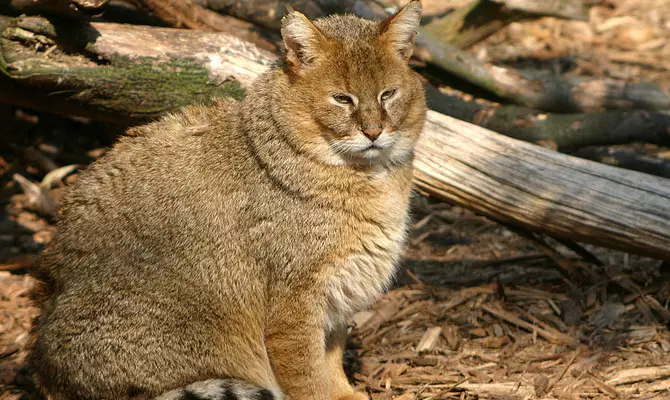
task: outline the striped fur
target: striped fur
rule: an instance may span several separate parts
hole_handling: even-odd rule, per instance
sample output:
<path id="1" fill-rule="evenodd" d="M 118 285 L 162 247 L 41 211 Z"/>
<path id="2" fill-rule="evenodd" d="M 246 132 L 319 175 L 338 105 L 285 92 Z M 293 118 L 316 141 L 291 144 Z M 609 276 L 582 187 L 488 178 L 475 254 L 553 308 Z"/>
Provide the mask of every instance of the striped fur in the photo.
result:
<path id="1" fill-rule="evenodd" d="M 181 388 L 170 391 L 153 400 L 280 400 L 281 396 L 273 394 L 270 390 L 257 387 L 243 381 L 228 379 L 212 379 L 204 381 L 197 382 Z"/>

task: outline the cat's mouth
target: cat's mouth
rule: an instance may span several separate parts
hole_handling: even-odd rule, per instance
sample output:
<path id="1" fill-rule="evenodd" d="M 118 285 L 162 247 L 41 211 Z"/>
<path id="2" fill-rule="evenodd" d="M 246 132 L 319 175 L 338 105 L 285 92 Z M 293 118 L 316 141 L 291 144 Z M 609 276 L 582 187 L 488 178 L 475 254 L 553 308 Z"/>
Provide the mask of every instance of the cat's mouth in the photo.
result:
<path id="1" fill-rule="evenodd" d="M 380 157 L 388 147 L 381 146 L 373 143 L 364 149 L 360 151 L 361 156 L 364 158 L 368 159 L 372 159 Z"/>

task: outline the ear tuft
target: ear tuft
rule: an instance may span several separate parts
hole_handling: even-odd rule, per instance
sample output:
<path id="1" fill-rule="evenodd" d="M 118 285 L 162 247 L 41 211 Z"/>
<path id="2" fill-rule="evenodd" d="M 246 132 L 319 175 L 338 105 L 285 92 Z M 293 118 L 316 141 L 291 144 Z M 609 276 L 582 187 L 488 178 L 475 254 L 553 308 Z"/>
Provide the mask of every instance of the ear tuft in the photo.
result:
<path id="1" fill-rule="evenodd" d="M 315 25 L 303 14 L 293 10 L 282 19 L 282 23 L 281 32 L 286 50 L 286 61 L 290 64 L 292 68 L 298 69 L 311 63 L 318 54 L 324 39 L 323 35 Z"/>
<path id="2" fill-rule="evenodd" d="M 414 42 L 414 37 L 419 27 L 420 23 L 422 8 L 421 0 L 411 0 L 409 3 L 395 14 L 380 23 L 380 37 L 387 41 L 389 45 L 394 47 L 395 49 L 403 59 L 408 60 L 412 54 Z"/>

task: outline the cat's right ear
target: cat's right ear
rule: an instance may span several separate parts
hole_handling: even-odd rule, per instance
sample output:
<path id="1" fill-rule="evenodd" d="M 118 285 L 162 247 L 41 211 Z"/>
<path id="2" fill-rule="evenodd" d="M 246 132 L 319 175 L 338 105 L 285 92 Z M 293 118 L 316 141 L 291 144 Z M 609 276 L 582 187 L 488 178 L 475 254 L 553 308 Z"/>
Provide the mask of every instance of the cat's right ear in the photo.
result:
<path id="1" fill-rule="evenodd" d="M 281 32 L 286 51 L 285 56 L 286 61 L 293 70 L 297 71 L 313 62 L 326 39 L 320 31 L 306 16 L 301 13 L 293 10 L 282 19 Z"/>
<path id="2" fill-rule="evenodd" d="M 420 24 L 422 5 L 420 0 L 410 0 L 409 3 L 395 14 L 380 23 L 380 37 L 393 48 L 404 59 L 408 61 L 412 54 L 414 45 L 414 38 Z"/>

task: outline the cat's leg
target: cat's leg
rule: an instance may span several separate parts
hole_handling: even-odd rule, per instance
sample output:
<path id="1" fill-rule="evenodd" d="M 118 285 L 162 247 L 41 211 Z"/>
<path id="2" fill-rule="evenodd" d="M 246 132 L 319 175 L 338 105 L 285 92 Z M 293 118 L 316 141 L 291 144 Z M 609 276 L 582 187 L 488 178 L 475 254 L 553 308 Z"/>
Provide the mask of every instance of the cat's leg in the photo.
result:
<path id="1" fill-rule="evenodd" d="M 332 398 L 335 400 L 367 400 L 370 398 L 363 393 L 354 391 L 348 380 L 343 368 L 343 356 L 346 345 L 347 333 L 347 326 L 342 324 L 331 331 L 328 335 L 327 340 L 326 359 L 331 385 Z"/>
<path id="2" fill-rule="evenodd" d="M 283 304 L 276 306 L 272 313 L 273 317 L 269 323 L 266 340 L 267 349 L 273 372 L 284 394 L 291 400 L 331 400 L 330 383 L 326 361 L 325 348 L 324 320 L 321 313 L 316 308 L 314 303 L 299 299 L 295 296 Z"/>

